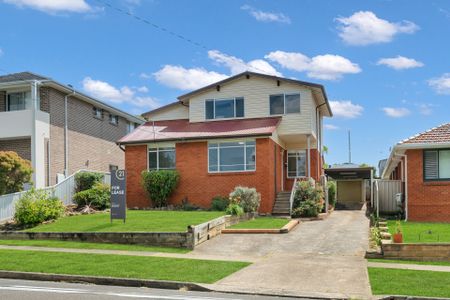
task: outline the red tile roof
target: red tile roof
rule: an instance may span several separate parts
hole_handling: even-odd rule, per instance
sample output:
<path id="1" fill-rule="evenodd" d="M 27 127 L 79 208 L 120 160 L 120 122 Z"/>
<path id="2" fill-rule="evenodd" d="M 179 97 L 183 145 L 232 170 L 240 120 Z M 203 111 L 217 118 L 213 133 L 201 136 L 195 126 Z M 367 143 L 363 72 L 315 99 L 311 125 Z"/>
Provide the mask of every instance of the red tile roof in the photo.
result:
<path id="1" fill-rule="evenodd" d="M 428 143 L 432 144 L 439 143 L 450 143 L 450 122 L 431 129 L 422 133 L 416 135 L 400 142 L 399 144 L 407 144 Z"/>
<path id="2" fill-rule="evenodd" d="M 276 129 L 281 120 L 281 117 L 269 117 L 267 118 L 261 118 L 229 120 L 190 123 L 188 119 L 148 122 L 140 126 L 132 132 L 118 141 L 118 144 L 129 144 L 156 141 L 186 140 L 226 137 L 263 136 L 271 135 Z"/>

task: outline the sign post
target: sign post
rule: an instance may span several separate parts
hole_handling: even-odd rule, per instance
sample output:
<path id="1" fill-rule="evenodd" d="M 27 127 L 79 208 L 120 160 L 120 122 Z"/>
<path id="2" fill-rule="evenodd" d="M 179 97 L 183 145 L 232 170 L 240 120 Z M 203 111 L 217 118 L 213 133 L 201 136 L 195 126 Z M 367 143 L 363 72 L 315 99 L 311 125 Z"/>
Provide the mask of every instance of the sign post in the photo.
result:
<path id="1" fill-rule="evenodd" d="M 111 195 L 110 199 L 111 203 L 110 215 L 111 219 L 111 224 L 114 219 L 122 219 L 125 224 L 126 216 L 126 170 L 117 170 L 111 173 Z"/>

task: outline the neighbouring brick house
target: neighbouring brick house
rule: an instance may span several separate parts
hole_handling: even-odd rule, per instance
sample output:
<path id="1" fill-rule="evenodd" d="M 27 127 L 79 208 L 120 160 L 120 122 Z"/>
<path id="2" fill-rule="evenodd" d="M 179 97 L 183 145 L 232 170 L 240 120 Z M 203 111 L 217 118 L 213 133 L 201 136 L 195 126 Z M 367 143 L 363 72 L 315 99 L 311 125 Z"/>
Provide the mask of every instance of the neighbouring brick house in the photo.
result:
<path id="1" fill-rule="evenodd" d="M 274 213 L 275 201 L 280 194 L 289 195 L 295 178 L 310 177 L 318 180 L 323 173 L 321 152 L 322 144 L 323 117 L 332 115 L 323 85 L 249 72 L 245 72 L 178 97 L 178 101 L 144 114 L 147 122 L 117 142 L 125 148 L 125 162 L 127 173 L 127 206 L 132 207 L 146 207 L 151 205 L 141 183 L 141 173 L 145 170 L 177 169 L 180 174 L 180 183 L 169 201 L 173 204 L 180 204 L 183 199 L 205 208 L 210 207 L 212 197 L 219 195 L 227 196 L 237 185 L 255 187 L 261 194 L 261 202 L 260 213 Z"/>
<path id="2" fill-rule="evenodd" d="M 34 171 L 33 178 L 36 188 L 56 184 L 57 177 L 62 178 L 82 169 L 88 169 L 100 171 L 107 171 L 111 168 L 124 167 L 124 152 L 117 146 L 116 141 L 134 129 L 136 125 L 143 124 L 142 120 L 77 91 L 70 87 L 57 82 L 49 78 L 28 72 L 24 72 L 0 76 L 0 151 L 15 151 L 22 157 L 31 161 Z"/>
<path id="3" fill-rule="evenodd" d="M 401 180 L 404 184 L 406 216 L 407 220 L 416 221 L 450 222 L 450 122 L 449 123 L 439 126 L 400 142 L 394 146 L 390 156 L 385 165 L 381 175 L 383 179 Z"/>

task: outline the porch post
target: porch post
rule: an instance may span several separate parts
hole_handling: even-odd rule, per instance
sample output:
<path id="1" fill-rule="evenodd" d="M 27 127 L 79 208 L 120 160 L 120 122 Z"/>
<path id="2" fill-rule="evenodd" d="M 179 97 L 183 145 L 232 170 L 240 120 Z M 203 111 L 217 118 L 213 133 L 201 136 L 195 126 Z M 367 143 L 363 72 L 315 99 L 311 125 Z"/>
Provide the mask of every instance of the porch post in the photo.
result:
<path id="1" fill-rule="evenodd" d="M 311 176 L 311 156 L 310 152 L 311 148 L 310 141 L 310 136 L 312 136 L 308 134 L 307 137 L 307 177 L 310 178 Z"/>

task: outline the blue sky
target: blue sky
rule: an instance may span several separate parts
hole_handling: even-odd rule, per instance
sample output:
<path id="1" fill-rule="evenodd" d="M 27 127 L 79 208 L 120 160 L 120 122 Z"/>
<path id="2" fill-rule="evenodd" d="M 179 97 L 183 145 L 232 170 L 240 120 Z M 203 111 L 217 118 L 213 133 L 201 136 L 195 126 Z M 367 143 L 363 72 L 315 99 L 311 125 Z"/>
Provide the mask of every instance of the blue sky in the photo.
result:
<path id="1" fill-rule="evenodd" d="M 326 120 L 325 144 L 329 147 L 328 163 L 339 163 L 347 161 L 347 130 L 351 130 L 353 162 L 375 164 L 389 153 L 389 148 L 398 141 L 450 120 L 450 1 L 341 1 L 302 1 L 251 1 L 85 0 L 0 0 L 0 73 L 6 73 L 27 70 L 49 76 L 62 83 L 69 83 L 79 89 L 132 113 L 139 113 L 173 101 L 179 95 L 215 80 L 249 69 L 323 84 L 333 105 L 335 117 Z M 155 27 L 119 12 L 105 3 L 136 15 L 199 44 L 195 45 Z"/>

